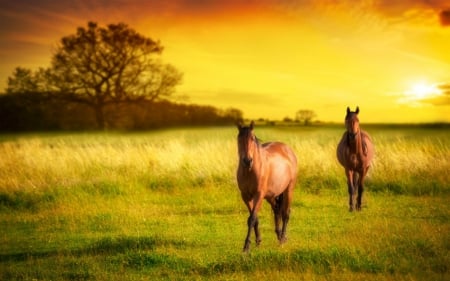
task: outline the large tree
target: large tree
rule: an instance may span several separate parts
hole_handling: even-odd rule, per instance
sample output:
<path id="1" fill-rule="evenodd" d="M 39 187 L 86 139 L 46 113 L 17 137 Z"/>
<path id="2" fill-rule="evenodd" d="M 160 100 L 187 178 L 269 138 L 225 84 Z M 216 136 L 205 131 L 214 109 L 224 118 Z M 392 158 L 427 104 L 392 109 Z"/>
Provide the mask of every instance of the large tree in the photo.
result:
<path id="1" fill-rule="evenodd" d="M 87 28 L 79 27 L 76 33 L 62 38 L 54 53 L 50 70 L 52 74 L 51 81 L 53 87 L 57 89 L 59 95 L 72 101 L 86 104 L 94 109 L 97 123 L 99 129 L 105 129 L 104 109 L 106 105 L 126 102 L 155 101 L 159 99 L 169 98 L 174 92 L 175 86 L 181 82 L 182 74 L 169 64 L 164 64 L 158 59 L 163 49 L 160 43 L 138 33 L 123 23 L 109 25 L 105 27 L 99 27 L 95 22 L 89 22 Z"/>

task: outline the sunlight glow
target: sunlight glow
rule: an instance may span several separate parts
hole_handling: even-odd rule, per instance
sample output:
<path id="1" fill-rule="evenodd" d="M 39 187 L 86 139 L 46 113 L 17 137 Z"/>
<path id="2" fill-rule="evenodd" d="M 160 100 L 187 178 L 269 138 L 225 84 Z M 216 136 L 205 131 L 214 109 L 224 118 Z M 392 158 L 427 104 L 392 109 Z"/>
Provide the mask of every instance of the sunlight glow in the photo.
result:
<path id="1" fill-rule="evenodd" d="M 423 99 L 438 94 L 438 90 L 435 85 L 431 85 L 424 82 L 419 82 L 415 84 L 414 84 L 408 92 L 406 92 L 406 95 L 412 98 L 419 99 Z"/>
<path id="2" fill-rule="evenodd" d="M 422 81 L 420 81 L 413 84 L 408 90 L 404 92 L 402 97 L 397 101 L 402 104 L 407 104 L 413 107 L 421 107 L 426 104 L 431 104 L 433 100 L 441 96 L 442 94 L 441 90 L 434 84 L 432 84 Z"/>

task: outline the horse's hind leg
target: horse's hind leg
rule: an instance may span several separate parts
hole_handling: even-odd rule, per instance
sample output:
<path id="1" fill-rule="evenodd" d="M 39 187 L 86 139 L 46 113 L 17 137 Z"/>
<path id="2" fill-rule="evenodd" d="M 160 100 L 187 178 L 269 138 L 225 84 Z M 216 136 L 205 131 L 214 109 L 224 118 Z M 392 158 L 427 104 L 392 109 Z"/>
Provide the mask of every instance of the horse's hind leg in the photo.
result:
<path id="1" fill-rule="evenodd" d="M 358 193 L 356 209 L 359 211 L 361 211 L 362 203 L 362 198 L 364 190 L 364 180 L 367 173 L 368 169 L 366 169 L 360 173 L 360 176 L 358 182 Z"/>
<path id="2" fill-rule="evenodd" d="M 281 216 L 282 208 L 283 194 L 278 195 L 273 201 L 270 202 L 271 204 L 274 216 L 275 233 L 276 233 L 278 241 L 279 240 L 281 240 L 282 236 L 281 225 L 280 227 L 281 222 L 282 214 Z"/>
<path id="3" fill-rule="evenodd" d="M 291 183 L 291 184 L 283 194 L 283 199 L 281 203 L 281 209 L 282 207 L 281 213 L 283 224 L 282 226 L 281 239 L 279 237 L 279 243 L 283 243 L 287 241 L 286 233 L 288 222 L 289 222 L 290 214 L 291 209 L 290 209 L 293 193 L 293 188 L 295 184 L 296 183 Z"/>

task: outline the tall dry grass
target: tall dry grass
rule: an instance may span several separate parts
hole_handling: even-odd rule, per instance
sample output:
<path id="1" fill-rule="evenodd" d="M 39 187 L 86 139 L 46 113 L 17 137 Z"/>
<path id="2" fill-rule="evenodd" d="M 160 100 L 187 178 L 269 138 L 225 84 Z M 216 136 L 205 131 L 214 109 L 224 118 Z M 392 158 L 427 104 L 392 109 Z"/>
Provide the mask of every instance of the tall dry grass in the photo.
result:
<path id="1" fill-rule="evenodd" d="M 90 185 L 106 182 L 113 182 L 123 186 L 137 183 L 146 185 L 153 189 L 200 186 L 207 184 L 233 184 L 237 158 L 235 135 L 235 130 L 230 128 L 212 128 L 208 129 L 188 129 L 170 130 L 152 133 L 134 134 L 41 135 L 20 137 L 0 142 L 0 192 L 30 192 L 72 188 L 82 185 Z M 375 191 L 386 191 L 416 195 L 449 192 L 450 148 L 448 135 L 439 132 L 435 134 L 416 132 L 385 132 L 378 130 L 372 133 L 376 151 L 376 156 L 369 174 L 367 187 Z M 335 157 L 336 145 L 341 135 L 341 130 L 331 129 L 302 130 L 296 129 L 256 128 L 256 134 L 264 141 L 281 140 L 292 146 L 297 155 L 299 162 L 300 188 L 317 192 L 324 188 L 333 189 L 345 187 L 344 174 Z"/>

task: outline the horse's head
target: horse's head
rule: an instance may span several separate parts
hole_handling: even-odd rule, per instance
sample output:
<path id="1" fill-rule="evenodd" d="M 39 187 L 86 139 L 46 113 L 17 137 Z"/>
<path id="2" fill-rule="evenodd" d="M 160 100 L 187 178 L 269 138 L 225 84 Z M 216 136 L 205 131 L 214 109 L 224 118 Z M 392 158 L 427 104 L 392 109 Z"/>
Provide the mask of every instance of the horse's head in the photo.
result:
<path id="1" fill-rule="evenodd" d="M 252 168 L 255 149 L 257 148 L 257 139 L 253 131 L 254 123 L 253 120 L 249 126 L 245 126 L 239 123 L 237 125 L 239 132 L 237 140 L 238 140 L 238 147 L 239 161 L 241 161 L 244 166 L 250 169 Z"/>
<path id="2" fill-rule="evenodd" d="M 360 130 L 359 123 L 358 115 L 359 113 L 359 107 L 356 107 L 356 111 L 354 112 L 350 111 L 350 109 L 351 108 L 347 107 L 347 113 L 345 119 L 345 123 L 347 132 L 351 139 L 355 139 Z"/>

